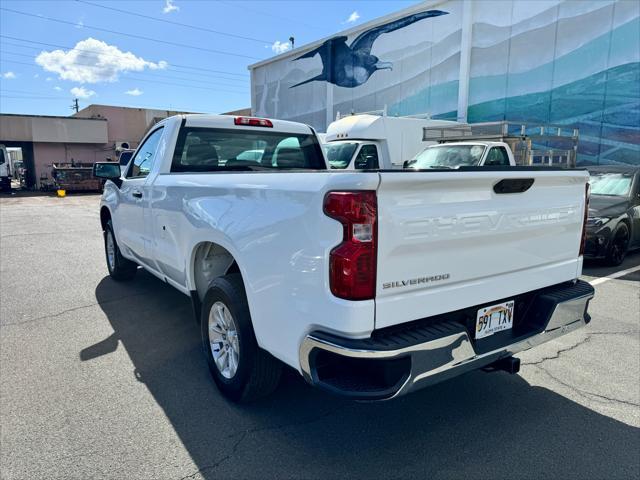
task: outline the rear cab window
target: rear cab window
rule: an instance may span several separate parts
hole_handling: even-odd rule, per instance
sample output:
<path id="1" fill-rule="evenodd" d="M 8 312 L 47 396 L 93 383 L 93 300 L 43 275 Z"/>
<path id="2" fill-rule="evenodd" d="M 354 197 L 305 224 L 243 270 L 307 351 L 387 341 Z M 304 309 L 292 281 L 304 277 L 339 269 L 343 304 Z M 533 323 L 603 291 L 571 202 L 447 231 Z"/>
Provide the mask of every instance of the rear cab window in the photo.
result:
<path id="1" fill-rule="evenodd" d="M 172 162 L 171 172 L 192 172 L 251 171 L 270 171 L 299 169 L 308 170 L 326 169 L 323 155 L 317 139 L 312 133 L 306 134 L 267 131 L 261 130 L 196 127 L 185 127 L 180 130 Z"/>

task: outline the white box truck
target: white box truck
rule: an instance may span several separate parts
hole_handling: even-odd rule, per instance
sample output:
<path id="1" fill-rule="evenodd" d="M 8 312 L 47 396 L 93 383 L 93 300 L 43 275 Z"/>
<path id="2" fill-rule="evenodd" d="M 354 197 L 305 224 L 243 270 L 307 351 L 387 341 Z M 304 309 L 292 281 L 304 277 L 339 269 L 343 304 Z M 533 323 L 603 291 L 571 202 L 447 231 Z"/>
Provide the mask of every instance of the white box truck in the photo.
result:
<path id="1" fill-rule="evenodd" d="M 422 117 L 393 117 L 383 114 L 357 114 L 340 117 L 329 125 L 323 140 L 323 145 L 327 159 L 332 169 L 357 170 L 390 169 L 402 169 L 405 161 L 412 159 L 428 145 L 438 143 L 434 141 L 427 142 L 423 141 L 423 131 L 425 127 L 436 127 L 461 126 L 458 122 L 431 119 Z"/>

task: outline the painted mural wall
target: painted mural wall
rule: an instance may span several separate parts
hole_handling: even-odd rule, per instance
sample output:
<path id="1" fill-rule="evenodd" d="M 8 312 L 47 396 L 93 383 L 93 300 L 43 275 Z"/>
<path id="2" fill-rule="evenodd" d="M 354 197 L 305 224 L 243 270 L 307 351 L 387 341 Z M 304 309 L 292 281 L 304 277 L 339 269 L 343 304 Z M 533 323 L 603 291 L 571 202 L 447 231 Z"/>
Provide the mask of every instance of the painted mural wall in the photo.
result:
<path id="1" fill-rule="evenodd" d="M 570 125 L 580 128 L 579 163 L 640 163 L 640 2 L 636 0 L 604 1 L 489 0 L 475 1 L 471 7 L 458 0 L 437 3 L 428 2 L 343 35 L 339 34 L 306 50 L 300 49 L 273 61 L 260 64 L 252 69 L 252 106 L 254 114 L 309 123 L 322 132 L 336 113 L 363 112 L 386 108 L 391 115 L 430 113 L 434 118 L 454 119 L 467 117 L 468 122 L 508 120 Z M 464 53 L 470 56 L 469 69 L 464 63 Z M 460 99 L 467 111 L 457 112 Z"/>

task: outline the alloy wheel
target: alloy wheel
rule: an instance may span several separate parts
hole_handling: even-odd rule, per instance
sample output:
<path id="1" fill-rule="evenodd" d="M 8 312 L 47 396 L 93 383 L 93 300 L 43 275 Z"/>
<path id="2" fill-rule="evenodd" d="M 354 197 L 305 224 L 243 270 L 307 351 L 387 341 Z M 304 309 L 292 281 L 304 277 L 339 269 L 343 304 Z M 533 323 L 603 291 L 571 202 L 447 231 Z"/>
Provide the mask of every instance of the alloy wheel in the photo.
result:
<path id="1" fill-rule="evenodd" d="M 211 351 L 216 367 L 222 376 L 228 379 L 233 378 L 237 371 L 239 358 L 239 345 L 237 328 L 235 322 L 231 313 L 224 303 L 218 301 L 213 304 L 209 313 L 208 324 L 208 332 Z"/>

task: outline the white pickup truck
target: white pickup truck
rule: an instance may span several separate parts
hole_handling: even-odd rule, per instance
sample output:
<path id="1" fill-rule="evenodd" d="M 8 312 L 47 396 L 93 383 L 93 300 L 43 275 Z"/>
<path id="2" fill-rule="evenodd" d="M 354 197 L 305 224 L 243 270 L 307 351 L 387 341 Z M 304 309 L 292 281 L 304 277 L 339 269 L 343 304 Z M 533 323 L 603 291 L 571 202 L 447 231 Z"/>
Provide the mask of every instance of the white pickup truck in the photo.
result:
<path id="1" fill-rule="evenodd" d="M 462 141 L 428 146 L 411 160 L 404 162 L 404 168 L 423 169 L 445 168 L 450 169 L 472 166 L 500 166 L 504 167 L 517 166 L 510 146 L 503 142 L 483 141 Z"/>
<path id="2" fill-rule="evenodd" d="M 314 386 L 360 400 L 389 399 L 473 369 L 518 371 L 519 361 L 512 355 L 581 327 L 590 320 L 586 307 L 595 290 L 577 277 L 581 274 L 588 177 L 585 171 L 519 167 L 441 171 L 348 172 L 329 170 L 313 129 L 305 125 L 283 121 L 230 116 L 188 115 L 167 118 L 150 129 L 123 172 L 117 162 L 96 163 L 94 174 L 107 180 L 99 207 L 108 269 L 114 280 L 131 280 L 139 266 L 191 297 L 201 330 L 203 347 L 213 378 L 223 394 L 237 402 L 267 394 L 277 386 L 282 364 L 289 364 Z"/>

